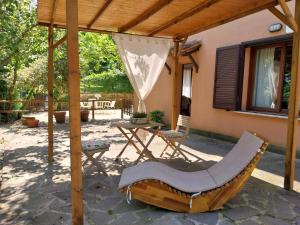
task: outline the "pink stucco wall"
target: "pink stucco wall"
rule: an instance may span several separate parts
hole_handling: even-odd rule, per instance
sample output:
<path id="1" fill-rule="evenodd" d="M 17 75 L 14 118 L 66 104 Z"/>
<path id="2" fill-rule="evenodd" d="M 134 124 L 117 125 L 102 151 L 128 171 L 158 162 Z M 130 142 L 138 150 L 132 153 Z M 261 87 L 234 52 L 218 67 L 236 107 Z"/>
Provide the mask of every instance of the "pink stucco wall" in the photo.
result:
<path id="1" fill-rule="evenodd" d="M 287 119 L 237 113 L 229 111 L 215 109 L 212 107 L 213 103 L 214 74 L 215 68 L 216 48 L 235 44 L 239 44 L 242 42 L 285 34 L 285 25 L 280 32 L 272 33 L 268 32 L 268 28 L 272 23 L 281 22 L 268 11 L 263 11 L 210 30 L 200 33 L 189 38 L 189 40 L 202 40 L 202 45 L 199 51 L 193 55 L 199 65 L 199 73 L 193 73 L 192 90 L 191 122 L 193 128 L 222 134 L 237 137 L 239 137 L 244 130 L 249 130 L 257 133 L 267 138 L 273 144 L 281 146 L 285 146 L 287 129 Z M 147 111 L 159 109 L 165 112 L 165 121 L 170 124 L 172 97 L 172 75 L 169 75 L 166 69 L 164 69 L 156 85 L 146 101 Z M 249 58 L 246 53 L 243 98 L 243 106 L 245 106 L 247 82 L 249 70 Z M 293 11 L 294 1 L 289 3 Z M 181 62 L 188 61 L 185 57 Z M 300 150 L 300 141 L 298 141 L 298 147 Z M 171 59 L 169 59 L 169 64 L 172 64 Z M 300 135 L 298 135 L 298 140 L 300 140 Z"/>

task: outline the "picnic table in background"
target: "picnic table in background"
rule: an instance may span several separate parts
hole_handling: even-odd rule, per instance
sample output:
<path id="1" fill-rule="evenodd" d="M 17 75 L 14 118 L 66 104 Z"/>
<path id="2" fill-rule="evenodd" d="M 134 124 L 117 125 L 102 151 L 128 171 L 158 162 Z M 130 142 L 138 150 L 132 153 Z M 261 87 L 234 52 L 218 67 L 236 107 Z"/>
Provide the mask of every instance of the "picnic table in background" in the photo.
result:
<path id="1" fill-rule="evenodd" d="M 134 124 L 128 121 L 123 121 L 119 122 L 115 122 L 110 125 L 113 127 L 117 127 L 127 140 L 126 144 L 118 155 L 115 161 L 119 161 L 122 155 L 126 149 L 130 144 L 136 149 L 139 156 L 135 163 L 137 163 L 144 157 L 146 157 L 153 160 L 156 160 L 152 153 L 148 148 L 151 143 L 156 135 L 157 135 L 163 124 L 151 121 L 145 124 Z M 141 139 L 137 134 L 139 130 L 143 130 L 147 131 L 152 134 L 149 140 L 145 143 L 144 143 Z M 142 149 L 138 147 L 134 141 L 134 138 L 142 147 Z M 127 132 L 125 131 L 129 131 L 129 133 Z"/>

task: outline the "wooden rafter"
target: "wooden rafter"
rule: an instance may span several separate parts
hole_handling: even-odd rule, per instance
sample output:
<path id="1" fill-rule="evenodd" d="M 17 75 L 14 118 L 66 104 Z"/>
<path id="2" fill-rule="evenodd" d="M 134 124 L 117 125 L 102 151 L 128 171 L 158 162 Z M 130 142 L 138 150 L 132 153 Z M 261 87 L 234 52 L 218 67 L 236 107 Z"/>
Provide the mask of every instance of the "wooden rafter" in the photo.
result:
<path id="1" fill-rule="evenodd" d="M 89 23 L 87 26 L 87 28 L 91 28 L 96 21 L 97 21 L 107 8 L 110 4 L 113 1 L 111 0 L 106 0 L 102 7 L 99 10 L 95 16 Z"/>
<path id="2" fill-rule="evenodd" d="M 57 48 L 58 47 L 66 41 L 67 37 L 67 35 L 66 35 L 63 37 L 55 43 L 53 44 L 53 48 Z"/>
<path id="3" fill-rule="evenodd" d="M 174 0 L 159 0 L 156 2 L 142 13 L 141 14 L 118 29 L 119 32 L 125 32 L 130 29 L 136 26 L 147 19 L 151 16 L 158 12 L 160 10 L 165 6 L 172 2 Z"/>
<path id="4" fill-rule="evenodd" d="M 294 30 L 295 31 L 299 30 L 298 29 L 297 23 L 296 22 L 287 4 L 285 0 L 278 0 L 278 2 L 287 18 L 289 20 L 291 28 L 290 26 L 290 28 Z"/>
<path id="5" fill-rule="evenodd" d="M 197 41 L 197 42 L 190 44 L 186 44 L 191 46 L 185 47 L 187 46 L 182 47 L 184 48 L 182 49 L 180 54 L 183 56 L 186 56 L 195 52 L 199 50 L 202 44 L 201 41 Z"/>
<path id="6" fill-rule="evenodd" d="M 56 9 L 57 7 L 57 0 L 53 0 L 52 8 L 50 14 L 51 12 L 50 16 L 51 20 L 50 18 L 50 24 L 53 24 L 54 22 Z"/>
<path id="7" fill-rule="evenodd" d="M 199 67 L 198 63 L 196 61 L 193 57 L 192 54 L 189 54 L 188 56 L 192 63 L 194 68 L 195 68 L 196 73 L 198 73 Z"/>
<path id="8" fill-rule="evenodd" d="M 278 3 L 274 2 L 269 2 L 259 7 L 254 8 L 254 9 L 252 8 L 241 13 L 237 15 L 232 16 L 228 16 L 227 18 L 220 21 L 215 22 L 203 27 L 197 28 L 191 31 L 189 31 L 185 33 L 178 34 L 176 38 L 180 39 L 186 36 L 195 34 L 214 27 L 219 26 L 224 24 L 235 20 L 251 14 L 261 11 L 261 10 L 270 8 L 276 5 Z"/>
<path id="9" fill-rule="evenodd" d="M 295 29 L 288 19 L 283 13 L 273 6 L 274 7 L 269 8 L 268 10 L 275 16 L 279 19 L 285 24 L 290 27 L 290 28 L 294 30 Z"/>
<path id="10" fill-rule="evenodd" d="M 156 34 L 181 21 L 198 13 L 204 9 L 217 2 L 221 0 L 207 0 L 199 4 L 193 8 L 183 13 L 177 17 L 176 17 L 164 24 L 158 27 L 149 33 L 149 36 L 152 36 Z M 188 36 L 187 34 L 186 36 Z"/>

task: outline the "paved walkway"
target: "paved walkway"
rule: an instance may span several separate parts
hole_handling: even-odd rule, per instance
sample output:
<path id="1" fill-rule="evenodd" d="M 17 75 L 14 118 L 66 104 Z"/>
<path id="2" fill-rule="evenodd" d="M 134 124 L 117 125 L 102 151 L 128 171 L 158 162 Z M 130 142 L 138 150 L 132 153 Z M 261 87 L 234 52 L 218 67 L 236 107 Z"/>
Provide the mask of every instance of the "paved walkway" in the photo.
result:
<path id="1" fill-rule="evenodd" d="M 114 158 L 126 142 L 117 129 L 109 127 L 109 120 L 98 120 L 96 121 L 82 124 L 82 139 L 99 138 L 112 142 L 111 151 L 106 153 L 103 162 L 109 174 L 109 178 L 99 175 L 93 170 L 85 171 L 84 178 L 84 203 L 85 215 L 84 219 L 86 225 L 142 225 L 146 224 L 159 225 L 229 225 L 233 224 L 250 225 L 260 224 L 271 225 L 300 224 L 300 194 L 296 192 L 288 192 L 281 188 L 283 180 L 284 156 L 267 152 L 245 188 L 220 211 L 208 213 L 187 214 L 170 212 L 146 205 L 139 202 L 133 201 L 131 205 L 127 204 L 123 195 L 118 192 L 117 187 L 122 169 L 130 165 L 137 157 L 135 151 L 131 149 L 125 153 L 121 164 L 114 163 Z M 48 165 L 47 160 L 47 127 L 42 116 L 41 127 L 34 129 L 23 128 L 19 123 L 9 126 L 0 127 L 0 149 L 4 149 L 3 178 L 0 199 L 0 224 L 29 225 L 46 225 L 71 224 L 70 181 L 69 145 L 67 125 L 55 125 L 55 163 Z M 176 168 L 189 171 L 204 169 L 218 161 L 230 150 L 233 144 L 191 134 L 184 147 L 204 160 L 190 165 L 179 159 L 171 162 L 164 160 L 164 162 Z M 164 145 L 157 137 L 150 148 L 157 157 Z M 300 174 L 299 161 L 297 161 L 296 174 L 298 182 Z M 300 184 L 296 181 L 296 189 L 300 191 Z"/>

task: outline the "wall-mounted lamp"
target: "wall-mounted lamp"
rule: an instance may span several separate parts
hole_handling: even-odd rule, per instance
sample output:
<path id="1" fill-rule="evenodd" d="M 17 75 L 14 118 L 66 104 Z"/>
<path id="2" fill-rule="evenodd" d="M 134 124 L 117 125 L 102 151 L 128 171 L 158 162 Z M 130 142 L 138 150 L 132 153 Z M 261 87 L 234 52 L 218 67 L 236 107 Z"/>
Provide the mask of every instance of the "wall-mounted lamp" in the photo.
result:
<path id="1" fill-rule="evenodd" d="M 282 28 L 283 27 L 281 23 L 276 23 L 271 25 L 270 25 L 268 29 L 270 31 L 268 32 L 272 32 L 271 33 L 280 31 Z"/>

